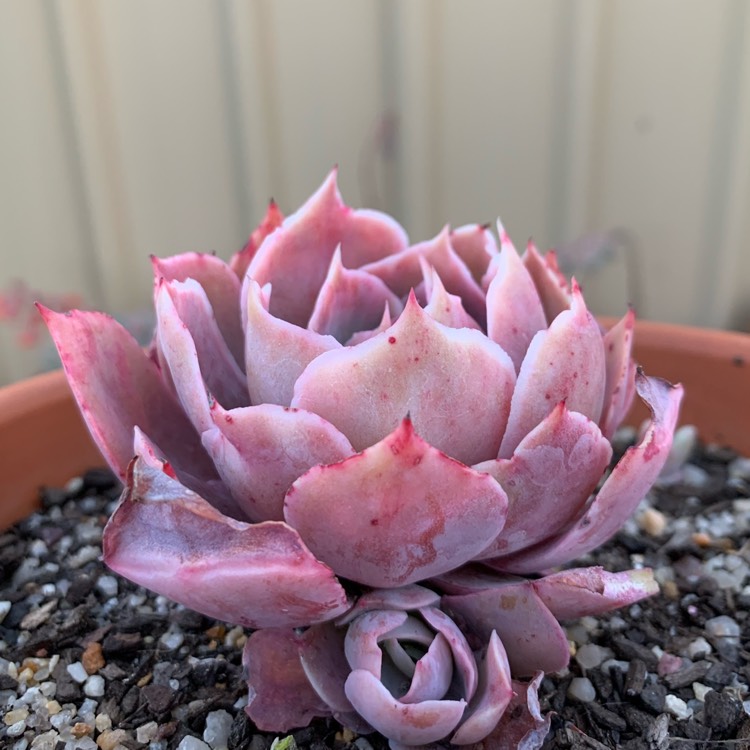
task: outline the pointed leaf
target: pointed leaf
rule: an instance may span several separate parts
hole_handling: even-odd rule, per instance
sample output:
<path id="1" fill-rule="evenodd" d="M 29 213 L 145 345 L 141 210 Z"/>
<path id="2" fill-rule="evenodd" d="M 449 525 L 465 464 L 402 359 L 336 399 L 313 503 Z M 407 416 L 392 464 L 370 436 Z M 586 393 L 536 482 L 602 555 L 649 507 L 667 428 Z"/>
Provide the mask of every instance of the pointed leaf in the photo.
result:
<path id="1" fill-rule="evenodd" d="M 162 259 L 151 256 L 152 263 L 157 284 L 159 280 L 184 282 L 188 279 L 194 279 L 204 289 L 220 330 L 236 362 L 242 367 L 244 360 L 243 336 L 240 313 L 240 282 L 236 275 L 225 262 L 214 255 L 190 252 Z"/>
<path id="2" fill-rule="evenodd" d="M 354 211 L 343 203 L 336 182 L 335 169 L 315 194 L 294 214 L 286 218 L 281 227 L 266 239 L 248 267 L 248 274 L 262 286 L 270 282 L 274 289 L 270 309 L 271 314 L 301 327 L 307 326 L 318 292 L 324 280 L 336 247 L 341 245 L 343 264 L 350 268 L 355 268 L 401 250 L 407 243 L 406 233 L 390 216 L 373 211 Z"/>
<path id="3" fill-rule="evenodd" d="M 479 324 L 464 310 L 460 297 L 448 293 L 436 271 L 422 259 L 423 271 L 425 278 L 425 286 L 428 290 L 428 302 L 424 309 L 425 313 L 441 324 L 453 328 L 467 328 L 481 331 Z"/>
<path id="4" fill-rule="evenodd" d="M 595 423 L 582 415 L 568 411 L 562 402 L 519 444 L 511 459 L 484 462 L 473 467 L 477 470 L 489 473 L 505 490 L 509 499 L 508 515 L 505 526 L 495 541 L 479 556 L 479 560 L 506 554 L 528 547 L 545 538 L 552 537 L 564 529 L 578 517 L 610 462 L 612 451 L 610 443 L 604 438 Z"/>
<path id="5" fill-rule="evenodd" d="M 593 615 L 599 615 L 610 610 L 631 604 L 658 593 L 659 588 L 650 569 L 630 570 L 611 574 L 600 567 L 570 569 L 546 576 L 533 582 L 536 592 L 558 620 L 568 620 Z"/>
<path id="6" fill-rule="evenodd" d="M 59 314 L 39 306 L 59 353 L 71 388 L 93 437 L 104 457 L 121 479 L 126 477 L 128 465 L 133 457 L 133 427 L 138 426 L 154 440 L 176 465 L 192 467 L 196 473 L 215 476 L 211 462 L 202 446 L 198 435 L 177 401 L 162 379 L 157 368 L 129 333 L 118 323 L 102 313 L 75 311 Z"/>
<path id="7" fill-rule="evenodd" d="M 244 277 L 249 264 L 265 238 L 282 224 L 284 217 L 273 198 L 269 203 L 266 213 L 262 221 L 253 231 L 244 247 L 232 256 L 229 265 L 241 281 Z"/>
<path id="8" fill-rule="evenodd" d="M 109 567 L 129 579 L 211 617 L 253 628 L 272 627 L 298 627 L 335 618 L 348 609 L 346 594 L 329 568 L 314 558 L 294 530 L 282 523 L 274 522 L 252 525 L 223 516 L 205 501 L 163 473 L 136 459 L 132 464 L 123 500 L 106 526 L 103 542 L 104 561 Z"/>
<path id="9" fill-rule="evenodd" d="M 631 357 L 635 319 L 634 311 L 630 309 L 622 319 L 606 333 L 603 340 L 605 353 L 606 371 L 606 384 L 603 410 L 600 422 L 603 434 L 607 439 L 611 438 L 631 407 L 635 394 L 635 376 L 636 366 Z"/>
<path id="10" fill-rule="evenodd" d="M 487 291 L 487 328 L 488 336 L 502 347 L 511 358 L 518 373 L 533 336 L 539 331 L 547 327 L 545 316 L 541 301 L 535 285 L 528 271 L 501 225 L 499 225 L 501 240 L 500 254 L 493 259 L 493 275 Z"/>
<path id="11" fill-rule="evenodd" d="M 380 279 L 363 271 L 344 268 L 341 259 L 341 251 L 339 246 L 334 254 L 328 273 L 318 295 L 308 326 L 310 330 L 325 335 L 331 335 L 341 342 L 345 342 L 356 332 L 371 329 L 381 320 L 385 304 L 393 317 L 397 317 L 402 309 L 401 301 Z"/>
<path id="12" fill-rule="evenodd" d="M 554 672 L 566 666 L 569 659 L 569 649 L 566 635 L 555 618 L 536 593 L 531 582 L 522 580 L 517 582 L 502 583 L 468 594 L 443 596 L 443 609 L 461 625 L 464 632 L 471 633 L 482 643 L 488 642 L 494 629 L 496 630 L 505 647 L 513 674 L 520 676 L 530 675 L 539 670 Z"/>
<path id="13" fill-rule="evenodd" d="M 545 313 L 548 326 L 562 312 L 570 307 L 570 298 L 565 278 L 560 274 L 556 262 L 547 261 L 547 256 L 554 257 L 549 252 L 543 258 L 533 243 L 529 242 L 523 257 L 523 261 L 533 280 L 542 303 Z"/>
<path id="14" fill-rule="evenodd" d="M 494 236 L 489 230 L 487 225 L 472 224 L 460 227 L 450 232 L 450 241 L 456 253 L 470 270 L 476 282 L 480 283 L 492 259 L 498 252 L 497 246 Z"/>
<path id="15" fill-rule="evenodd" d="M 401 586 L 443 573 L 467 561 L 484 549 L 502 528 L 506 507 L 505 493 L 490 476 L 476 472 L 447 457 L 417 436 L 409 420 L 403 420 L 402 424 L 382 441 L 361 453 L 334 465 L 315 467 L 295 482 L 286 497 L 285 514 L 287 522 L 297 529 L 315 555 L 332 566 L 338 575 L 375 587 Z M 331 529 L 345 529 L 346 533 L 332 533 Z"/>
<path id="16" fill-rule="evenodd" d="M 673 386 L 662 379 L 648 377 L 639 371 L 636 382 L 638 393 L 652 410 L 652 421 L 639 444 L 628 449 L 611 473 L 585 513 L 577 523 L 558 537 L 532 549 L 520 552 L 503 560 L 503 570 L 515 573 L 527 573 L 548 569 L 580 556 L 595 548 L 614 535 L 632 513 L 658 476 L 669 454 L 683 393 L 682 385 Z"/>
<path id="17" fill-rule="evenodd" d="M 243 666 L 247 676 L 249 691 L 249 702 L 244 711 L 261 731 L 284 732 L 294 728 L 307 726 L 313 718 L 331 716 L 331 710 L 310 685 L 300 661 L 299 651 L 301 638 L 293 630 L 265 629 L 250 634 L 243 651 Z"/>
<path id="18" fill-rule="evenodd" d="M 433 638 L 426 653 L 417 661 L 408 691 L 400 697 L 400 701 L 407 704 L 430 700 L 437 700 L 443 698 L 449 688 L 453 674 L 452 654 L 445 637 L 438 632 Z"/>
<path id="19" fill-rule="evenodd" d="M 597 423 L 601 414 L 605 385 L 605 367 L 603 343 L 597 322 L 587 310 L 579 289 L 574 285 L 572 307 L 559 315 L 549 328 L 536 334 L 522 363 L 513 397 L 508 423 L 499 453 L 499 458 L 509 458 L 524 437 L 540 423 L 563 400 L 568 409 L 583 414 Z"/>
<path id="20" fill-rule="evenodd" d="M 323 354 L 308 366 L 297 382 L 292 405 L 318 413 L 337 427 L 351 440 L 355 450 L 361 450 L 385 438 L 409 412 L 420 435 L 432 445 L 464 463 L 470 464 L 496 456 L 506 422 L 515 376 L 512 362 L 502 350 L 478 331 L 448 328 L 435 322 L 421 309 L 412 295 L 403 313 L 389 330 L 357 346 Z"/>
<path id="21" fill-rule="evenodd" d="M 231 493 L 248 518 L 253 521 L 283 520 L 284 496 L 294 481 L 314 465 L 335 463 L 355 453 L 348 440 L 335 428 L 317 415 L 305 411 L 268 404 L 226 411 L 215 402 L 210 413 L 216 426 L 203 433 L 202 441 Z"/>
<path id="22" fill-rule="evenodd" d="M 261 288 L 252 279 L 248 284 L 246 339 L 246 367 L 248 387 L 251 402 L 255 404 L 271 403 L 286 406 L 292 401 L 295 382 L 310 362 L 324 352 L 341 348 L 341 344 L 331 336 L 324 336 L 284 321 L 271 315 L 263 304 Z"/>

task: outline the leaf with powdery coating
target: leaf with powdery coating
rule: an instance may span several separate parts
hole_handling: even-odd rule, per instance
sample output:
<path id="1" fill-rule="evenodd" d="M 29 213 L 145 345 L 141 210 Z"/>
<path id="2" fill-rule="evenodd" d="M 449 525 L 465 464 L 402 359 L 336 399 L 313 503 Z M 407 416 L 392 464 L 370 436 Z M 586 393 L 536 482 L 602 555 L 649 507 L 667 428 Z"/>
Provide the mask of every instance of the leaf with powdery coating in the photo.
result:
<path id="1" fill-rule="evenodd" d="M 246 713 L 260 730 L 277 732 L 305 726 L 315 717 L 327 717 L 331 715 L 331 709 L 318 695 L 309 683 L 300 661 L 299 651 L 302 639 L 293 630 L 268 629 L 253 632 L 249 637 L 243 651 L 243 666 L 247 676 L 249 691 L 249 702 L 245 709 Z"/>
<path id="2" fill-rule="evenodd" d="M 322 354 L 307 367 L 296 383 L 292 405 L 319 414 L 333 424 L 350 439 L 355 450 L 362 450 L 382 439 L 397 427 L 404 415 L 409 413 L 419 434 L 434 447 L 469 465 L 496 456 L 506 421 L 515 379 L 515 370 L 507 355 L 478 331 L 448 328 L 439 324 L 423 311 L 412 294 L 403 313 L 390 329 L 357 346 Z"/>
<path id="3" fill-rule="evenodd" d="M 313 468 L 294 483 L 286 497 L 285 514 L 287 522 L 298 531 L 317 558 L 331 565 L 341 576 L 374 587 L 400 586 L 444 573 L 466 562 L 487 546 L 502 528 L 506 510 L 506 497 L 501 487 L 488 475 L 479 473 L 447 457 L 416 434 L 410 421 L 406 418 L 391 435 L 363 452 L 337 464 Z"/>
<path id="4" fill-rule="evenodd" d="M 523 262 L 530 274 L 538 291 L 545 313 L 547 324 L 551 324 L 559 314 L 570 307 L 570 298 L 565 278 L 559 273 L 556 263 L 552 264 L 548 261 L 549 252 L 543 258 L 533 242 L 529 241 L 523 257 Z"/>
<path id="5" fill-rule="evenodd" d="M 239 279 L 243 279 L 250 263 L 264 239 L 282 224 L 284 217 L 273 198 L 269 203 L 266 213 L 262 221 L 253 231 L 244 247 L 231 257 L 229 265 Z"/>
<path id="6" fill-rule="evenodd" d="M 601 614 L 622 606 L 626 606 L 658 593 L 659 589 L 651 569 L 630 570 L 611 574 L 599 566 L 595 567 L 570 569 L 546 576 L 533 582 L 535 590 L 557 619 L 562 620 L 576 619 L 585 616 Z"/>
<path id="7" fill-rule="evenodd" d="M 318 191 L 294 214 L 286 218 L 281 227 L 266 238 L 249 265 L 247 273 L 262 286 L 270 282 L 274 287 L 270 308 L 271 314 L 302 327 L 307 326 L 319 290 L 324 280 L 336 248 L 340 245 L 344 265 L 352 269 L 379 259 L 406 247 L 408 240 L 405 232 L 395 220 L 385 214 L 367 210 L 353 210 L 344 204 L 336 183 L 337 171 L 334 169 Z"/>
<path id="8" fill-rule="evenodd" d="M 93 438 L 109 465 L 122 480 L 126 477 L 128 466 L 133 456 L 133 429 L 137 426 L 159 445 L 173 464 L 190 468 L 194 473 L 210 477 L 217 477 L 214 467 L 202 446 L 198 434 L 160 375 L 156 366 L 126 329 L 110 317 L 102 313 L 78 311 L 56 313 L 39 305 L 39 309 L 52 335 L 73 393 Z"/>
<path id="9" fill-rule="evenodd" d="M 479 324 L 465 311 L 460 297 L 448 293 L 436 271 L 426 261 L 422 261 L 422 268 L 424 276 L 425 288 L 428 300 L 424 310 L 432 318 L 443 325 L 453 328 L 465 328 L 480 330 Z"/>
<path id="10" fill-rule="evenodd" d="M 607 440 L 611 438 L 631 407 L 635 394 L 635 376 L 636 366 L 631 357 L 635 319 L 635 314 L 631 307 L 622 319 L 605 334 L 603 339 L 606 368 L 606 384 L 603 408 L 600 424 L 603 433 Z"/>
<path id="11" fill-rule="evenodd" d="M 586 512 L 576 524 L 555 539 L 503 559 L 502 570 L 512 573 L 524 574 L 555 567 L 589 552 L 612 537 L 632 513 L 657 478 L 669 455 L 683 393 L 682 385 L 672 385 L 663 379 L 648 377 L 639 370 L 636 385 L 639 394 L 652 411 L 652 421 L 637 446 L 631 446 L 615 466 Z"/>
<path id="12" fill-rule="evenodd" d="M 562 402 L 542 422 L 523 439 L 511 458 L 484 462 L 472 468 L 491 474 L 507 492 L 509 503 L 506 524 L 497 539 L 477 558 L 484 560 L 525 548 L 562 531 L 579 516 L 610 462 L 612 449 L 595 423 L 583 415 L 570 412 Z"/>
<path id="13" fill-rule="evenodd" d="M 507 426 L 498 457 L 509 458 L 526 435 L 532 430 L 563 400 L 570 411 L 578 412 L 598 423 L 601 414 L 605 387 L 605 367 L 603 342 L 597 322 L 587 310 L 579 287 L 573 282 L 573 301 L 570 309 L 560 313 L 549 328 L 538 332 L 534 337 L 523 360 L 514 392 Z"/>
<path id="14" fill-rule="evenodd" d="M 330 568 L 315 559 L 294 530 L 279 522 L 249 524 L 228 518 L 161 471 L 136 458 L 131 466 L 123 499 L 105 528 L 103 543 L 104 562 L 113 570 L 135 582 L 210 617 L 252 628 L 275 627 L 298 627 L 338 617 L 350 607 L 346 595 Z"/>
<path id="15" fill-rule="evenodd" d="M 244 362 L 243 335 L 240 314 L 240 282 L 236 275 L 224 261 L 211 254 L 189 252 L 165 258 L 151 257 L 156 285 L 161 277 L 166 281 L 176 281 L 183 282 L 189 279 L 195 280 L 205 291 L 222 334 L 237 363 L 242 366 Z"/>
<path id="16" fill-rule="evenodd" d="M 251 403 L 258 405 L 268 403 L 288 406 L 292 400 L 295 382 L 310 362 L 324 352 L 341 348 L 341 344 L 332 336 L 324 336 L 275 317 L 268 312 L 264 304 L 262 289 L 255 281 L 249 280 L 247 287 L 246 356 L 246 372 Z"/>
<path id="17" fill-rule="evenodd" d="M 215 402 L 210 412 L 215 426 L 202 434 L 203 443 L 235 500 L 251 521 L 283 520 L 284 496 L 294 481 L 313 466 L 335 463 L 355 453 L 348 440 L 334 427 L 316 414 L 271 404 L 266 404 L 227 411 Z"/>
<path id="18" fill-rule="evenodd" d="M 489 225 L 472 224 L 459 227 L 449 233 L 451 244 L 456 253 L 468 267 L 477 283 L 481 283 L 491 261 L 499 253 L 494 236 L 489 230 Z"/>

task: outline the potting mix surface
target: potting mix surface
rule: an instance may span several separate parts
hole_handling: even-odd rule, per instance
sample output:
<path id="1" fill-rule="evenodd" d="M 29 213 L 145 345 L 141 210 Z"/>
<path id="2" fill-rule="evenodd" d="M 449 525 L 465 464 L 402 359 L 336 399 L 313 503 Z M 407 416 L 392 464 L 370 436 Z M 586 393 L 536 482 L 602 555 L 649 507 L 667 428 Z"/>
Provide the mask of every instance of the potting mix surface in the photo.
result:
<path id="1" fill-rule="evenodd" d="M 142 748 L 153 750 L 269 750 L 278 736 L 257 731 L 244 713 L 248 690 L 242 678 L 241 653 L 247 634 L 240 628 L 211 620 L 112 574 L 100 561 L 102 529 L 121 491 L 108 471 L 95 470 L 61 488 L 44 491 L 43 510 L 0 535 L 0 747 L 16 750 L 116 750 Z M 750 748 L 750 542 L 750 461 L 722 448 L 710 447 L 699 450 L 674 484 L 654 487 L 635 515 L 612 541 L 579 562 L 615 571 L 642 566 L 652 566 L 663 592 L 648 600 L 600 618 L 588 617 L 567 626 L 572 656 L 568 670 L 545 678 L 540 691 L 543 712 L 554 712 L 545 748 Z M 388 743 L 378 735 L 357 736 L 328 720 L 291 733 L 295 741 L 275 742 L 286 750 L 382 750 Z"/>

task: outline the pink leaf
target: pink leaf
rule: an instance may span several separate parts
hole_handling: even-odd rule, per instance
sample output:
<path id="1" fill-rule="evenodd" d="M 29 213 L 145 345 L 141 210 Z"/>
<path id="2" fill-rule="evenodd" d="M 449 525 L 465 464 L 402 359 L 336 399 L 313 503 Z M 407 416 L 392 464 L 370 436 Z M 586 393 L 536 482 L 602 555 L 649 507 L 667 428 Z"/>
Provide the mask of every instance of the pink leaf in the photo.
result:
<path id="1" fill-rule="evenodd" d="M 480 283 L 492 259 L 498 252 L 497 245 L 494 237 L 486 225 L 472 224 L 460 227 L 450 232 L 450 240 L 454 250 L 470 270 L 476 282 Z"/>
<path id="2" fill-rule="evenodd" d="M 443 573 L 471 559 L 497 535 L 504 522 L 506 499 L 501 487 L 488 475 L 478 473 L 447 457 L 416 435 L 410 421 L 406 418 L 391 435 L 363 452 L 337 464 L 315 467 L 295 482 L 287 495 L 285 510 L 286 521 L 298 531 L 316 556 L 333 567 L 339 575 L 371 586 L 384 587 L 400 586 Z"/>
<path id="3" fill-rule="evenodd" d="M 302 327 L 306 326 L 337 246 L 341 246 L 343 264 L 350 268 L 355 268 L 401 250 L 407 243 L 406 233 L 390 216 L 373 211 L 356 211 L 344 205 L 336 183 L 336 170 L 333 170 L 321 187 L 296 213 L 286 218 L 281 227 L 266 239 L 249 265 L 247 273 L 261 285 L 271 282 L 274 290 L 269 311 L 275 316 Z"/>
<path id="4" fill-rule="evenodd" d="M 544 309 L 548 326 L 562 312 L 570 307 L 570 298 L 565 278 L 560 274 L 555 261 L 550 261 L 547 257 L 555 257 L 549 253 L 543 258 L 531 240 L 523 257 L 523 261 L 533 280 L 536 287 Z"/>
<path id="5" fill-rule="evenodd" d="M 472 317 L 465 311 L 460 297 L 448 293 L 436 271 L 428 265 L 426 261 L 422 261 L 425 278 L 425 286 L 428 291 L 428 302 L 424 309 L 425 313 L 441 324 L 453 328 L 467 328 L 480 331 L 480 327 Z"/>
<path id="6" fill-rule="evenodd" d="M 244 247 L 232 256 L 229 265 L 241 281 L 244 277 L 249 264 L 265 238 L 282 224 L 284 217 L 274 200 L 270 200 L 265 216 L 257 228 L 253 231 Z"/>
<path id="7" fill-rule="evenodd" d="M 600 423 L 604 435 L 607 439 L 611 438 L 631 407 L 635 394 L 635 376 L 636 366 L 631 357 L 635 316 L 631 308 L 622 319 L 606 333 L 603 339 L 606 365 L 606 387 L 604 397 L 604 406 Z"/>
<path id="8" fill-rule="evenodd" d="M 412 295 L 403 313 L 390 329 L 357 346 L 323 354 L 310 364 L 297 381 L 292 405 L 320 414 L 348 437 L 357 451 L 385 438 L 409 412 L 420 435 L 432 445 L 464 463 L 470 464 L 496 456 L 505 425 L 515 378 L 512 362 L 500 348 L 477 331 L 447 328 L 432 320 L 420 307 Z"/>
<path id="9" fill-rule="evenodd" d="M 162 472 L 136 458 L 132 465 L 123 499 L 106 527 L 103 542 L 104 561 L 110 568 L 131 580 L 211 617 L 253 628 L 272 627 L 297 627 L 336 618 L 349 609 L 346 594 L 328 567 L 316 560 L 302 542 L 297 532 L 282 523 L 247 524 L 224 516 L 199 497 Z"/>
<path id="10" fill-rule="evenodd" d="M 605 367 L 603 343 L 597 322 L 588 311 L 578 288 L 574 285 L 572 309 L 560 313 L 549 328 L 535 335 L 522 363 L 513 397 L 508 423 L 499 453 L 499 458 L 509 458 L 526 435 L 532 430 L 563 400 L 570 411 L 579 412 L 597 423 L 601 414 L 605 385 Z"/>

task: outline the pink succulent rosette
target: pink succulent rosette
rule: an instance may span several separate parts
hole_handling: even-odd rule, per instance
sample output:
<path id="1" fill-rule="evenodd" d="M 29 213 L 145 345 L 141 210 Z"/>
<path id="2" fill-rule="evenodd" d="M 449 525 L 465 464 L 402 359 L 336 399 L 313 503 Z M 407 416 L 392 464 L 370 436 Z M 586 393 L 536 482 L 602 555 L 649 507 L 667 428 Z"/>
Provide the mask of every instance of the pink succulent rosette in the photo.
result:
<path id="1" fill-rule="evenodd" d="M 610 574 L 598 568 L 574 569 L 537 578 L 523 578 L 556 568 L 594 549 L 617 531 L 657 477 L 669 454 L 683 389 L 637 372 L 631 357 L 633 312 L 604 334 L 590 313 L 575 282 L 569 287 L 550 252 L 543 257 L 531 244 L 521 257 L 499 224 L 499 247 L 486 227 L 466 226 L 411 246 L 402 227 L 383 213 L 347 208 L 339 195 L 334 172 L 298 212 L 284 219 L 273 203 L 263 223 L 229 265 L 212 255 L 189 253 L 154 261 L 157 327 L 151 352 L 145 354 L 124 329 L 103 313 L 43 311 L 81 410 L 105 458 L 127 485 L 122 500 L 104 532 L 104 559 L 114 571 L 207 615 L 255 629 L 245 653 L 252 696 L 247 710 L 259 726 L 277 731 L 306 724 L 314 716 L 335 716 L 350 727 L 379 729 L 397 749 L 445 740 L 468 746 L 500 731 L 515 738 L 523 722 L 509 728 L 504 707 L 522 693 L 528 738 L 542 736 L 533 686 L 521 688 L 510 680 L 564 667 L 569 656 L 560 621 L 635 601 L 657 590 L 649 570 Z M 608 474 L 612 451 L 609 441 L 637 391 L 653 412 L 650 426 Z"/>

